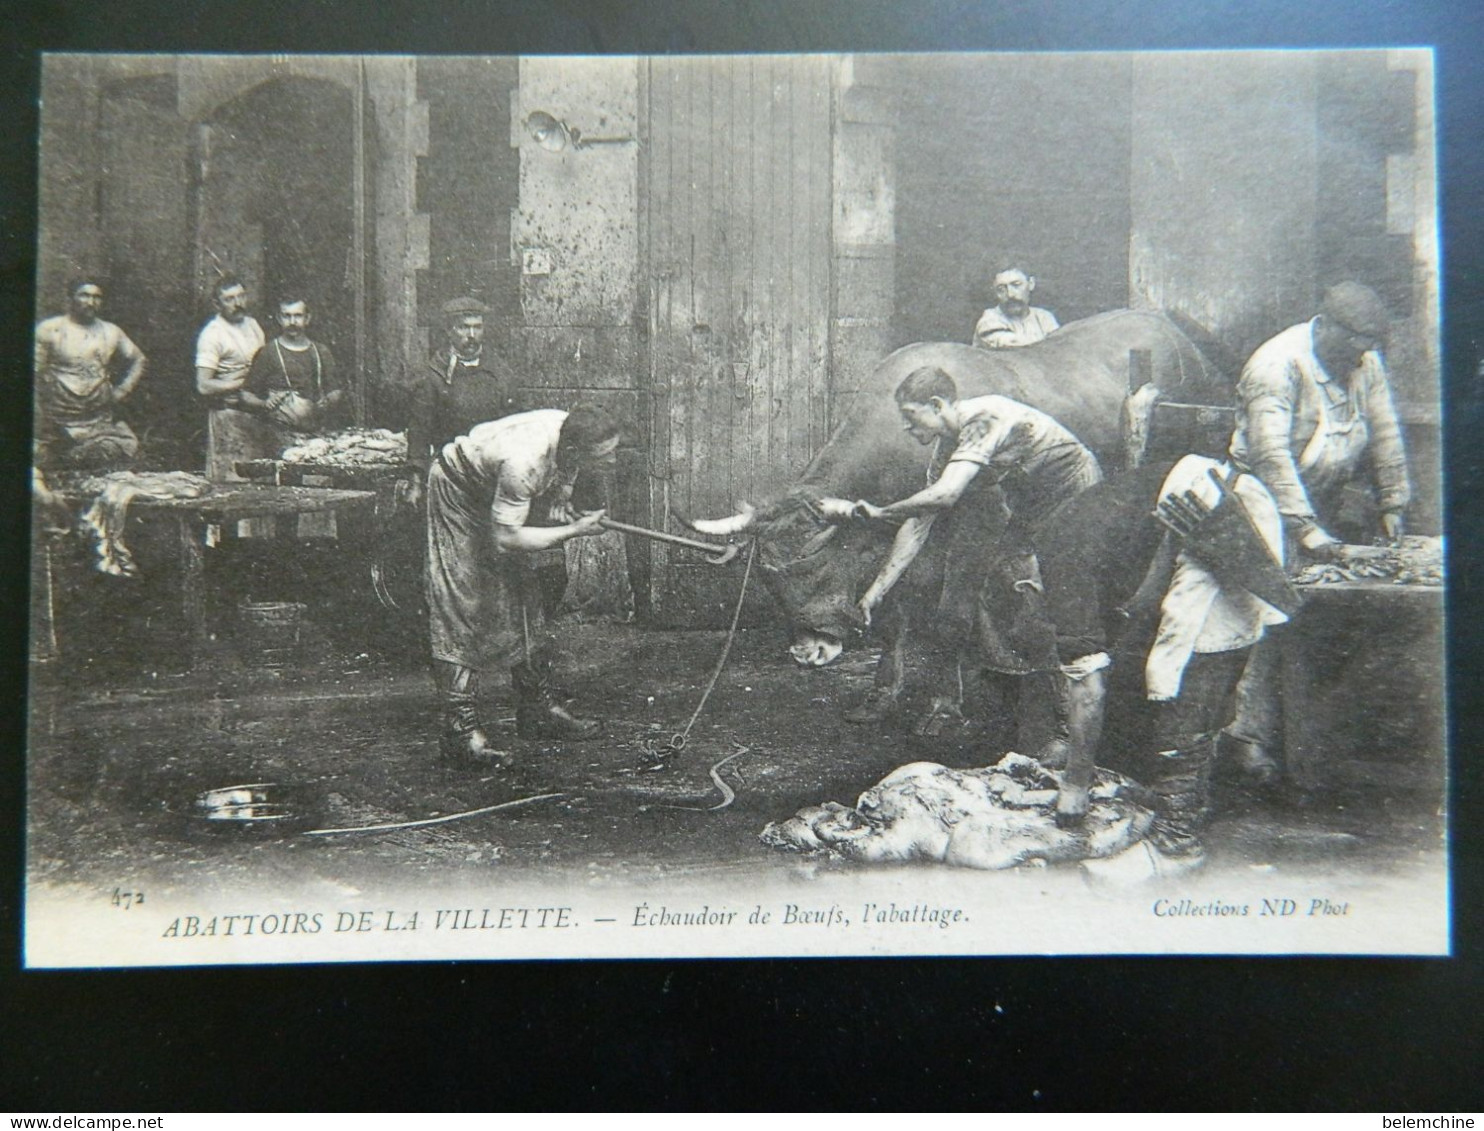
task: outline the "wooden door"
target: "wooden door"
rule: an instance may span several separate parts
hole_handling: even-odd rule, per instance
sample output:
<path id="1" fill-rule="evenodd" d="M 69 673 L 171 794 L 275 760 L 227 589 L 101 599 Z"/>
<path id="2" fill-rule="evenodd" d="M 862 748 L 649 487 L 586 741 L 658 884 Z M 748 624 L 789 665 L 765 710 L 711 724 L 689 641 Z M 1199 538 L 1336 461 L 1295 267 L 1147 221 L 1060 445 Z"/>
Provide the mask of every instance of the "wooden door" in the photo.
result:
<path id="1" fill-rule="evenodd" d="M 830 58 L 741 56 L 721 59 L 653 59 L 647 66 L 642 218 L 647 273 L 652 520 L 673 529 L 672 507 L 693 516 L 729 513 L 739 500 L 759 501 L 786 488 L 828 437 L 832 171 Z M 655 547 L 651 577 L 651 613 L 657 623 L 681 626 L 725 624 L 736 596 L 740 567 L 718 570 L 687 552 Z"/>

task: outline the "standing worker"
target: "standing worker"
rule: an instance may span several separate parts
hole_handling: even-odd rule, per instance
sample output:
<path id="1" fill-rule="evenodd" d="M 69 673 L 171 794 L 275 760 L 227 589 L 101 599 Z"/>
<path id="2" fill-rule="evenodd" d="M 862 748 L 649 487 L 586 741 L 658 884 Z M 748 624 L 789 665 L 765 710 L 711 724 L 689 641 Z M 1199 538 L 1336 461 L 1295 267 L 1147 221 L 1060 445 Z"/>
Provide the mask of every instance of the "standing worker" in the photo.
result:
<path id="1" fill-rule="evenodd" d="M 196 348 L 196 388 L 209 404 L 205 468 L 207 478 L 214 482 L 242 481 L 235 469 L 236 462 L 259 458 L 274 458 L 275 431 L 262 419 L 243 410 L 240 394 L 254 359 L 266 340 L 260 324 L 247 312 L 248 298 L 244 283 L 233 275 L 220 278 L 212 292 L 217 313 L 199 332 Z"/>
<path id="2" fill-rule="evenodd" d="M 408 430 L 408 474 L 405 491 L 413 505 L 420 504 L 431 464 L 445 444 L 469 432 L 476 425 L 501 418 L 515 412 L 516 374 L 505 361 L 484 344 L 486 307 L 473 297 L 460 297 L 442 306 L 447 326 L 447 340 L 421 367 L 413 392 L 413 401 Z"/>
<path id="3" fill-rule="evenodd" d="M 985 349 L 1015 348 L 1039 342 L 1060 327 L 1058 321 L 1050 311 L 1030 305 L 1030 299 L 1036 285 L 1035 277 L 1018 267 L 1008 267 L 994 275 L 993 286 L 998 305 L 985 310 L 978 321 L 970 344 Z"/>
<path id="4" fill-rule="evenodd" d="M 1301 568 L 1304 559 L 1332 560 L 1341 554 L 1342 539 L 1335 537 L 1344 488 L 1364 472 L 1374 488 L 1379 532 L 1391 542 L 1402 537 L 1405 511 L 1411 496 L 1402 437 L 1381 352 L 1388 330 L 1388 314 L 1374 290 L 1349 280 L 1326 291 L 1317 317 L 1286 329 L 1258 348 L 1244 368 L 1239 382 L 1236 426 L 1230 446 L 1235 467 L 1258 476 L 1276 500 L 1285 530 L 1289 561 Z M 1258 783 L 1271 783 L 1280 773 L 1272 754 L 1277 749 L 1281 716 L 1275 649 L 1265 644 L 1256 650 L 1240 692 L 1237 718 L 1230 729 L 1239 765 Z"/>
<path id="5" fill-rule="evenodd" d="M 1035 531 L 1048 619 L 1055 626 L 1057 678 L 1063 683 L 1068 716 L 1066 732 L 1035 755 L 1046 764 L 1066 765 L 1056 809 L 1058 824 L 1076 824 L 1087 812 L 1094 762 L 1134 774 L 1145 787 L 1140 801 L 1155 813 L 1148 838 L 1116 857 L 1083 863 L 1096 878 L 1124 883 L 1176 875 L 1204 864 L 1201 830 L 1210 808 L 1210 779 L 1217 737 L 1232 718 L 1233 694 L 1251 652 L 1269 627 L 1284 622 L 1298 601 L 1283 572 L 1282 532 L 1276 504 L 1259 480 L 1204 456 L 1187 455 L 1170 468 L 1148 465 L 1097 485 L 1052 512 Z"/>
<path id="6" fill-rule="evenodd" d="M 97 317 L 105 296 L 101 284 L 90 278 L 80 278 L 68 285 L 68 313 L 44 320 L 36 326 L 34 352 L 36 391 L 36 462 L 43 467 L 53 466 L 105 472 L 129 468 L 138 453 L 138 439 L 128 424 L 115 418 L 115 407 L 131 395 L 144 375 L 146 357 L 118 326 Z"/>
<path id="7" fill-rule="evenodd" d="M 550 658 L 532 652 L 530 641 L 543 616 L 530 556 L 580 537 L 601 534 L 602 510 L 573 518 L 570 502 L 574 483 L 581 472 L 601 472 L 614 466 L 621 431 L 604 410 L 580 404 L 569 412 L 547 409 L 517 414 L 478 426 L 444 446 L 429 473 L 427 493 L 427 594 L 432 662 L 445 713 L 440 745 L 444 758 L 462 766 L 499 768 L 513 757 L 493 744 L 480 718 L 477 700 L 480 672 L 509 665 L 517 698 L 517 733 L 522 737 L 591 738 L 600 730 L 597 721 L 576 718 L 552 694 Z M 532 525 L 533 517 L 557 522 L 553 525 Z"/>
<path id="8" fill-rule="evenodd" d="M 241 406 L 264 416 L 279 430 L 279 453 L 291 442 L 290 432 L 325 432 L 336 424 L 348 423 L 348 409 L 335 358 L 327 346 L 308 337 L 312 314 L 306 300 L 290 294 L 278 302 L 279 335 L 256 354 L 245 383 L 238 394 Z"/>

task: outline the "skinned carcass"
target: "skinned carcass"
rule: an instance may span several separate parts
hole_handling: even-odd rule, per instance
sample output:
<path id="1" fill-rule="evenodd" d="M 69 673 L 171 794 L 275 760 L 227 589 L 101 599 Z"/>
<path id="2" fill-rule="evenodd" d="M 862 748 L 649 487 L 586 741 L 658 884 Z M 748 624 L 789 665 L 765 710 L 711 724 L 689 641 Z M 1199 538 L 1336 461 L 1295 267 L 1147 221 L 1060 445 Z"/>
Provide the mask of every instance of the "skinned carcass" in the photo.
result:
<path id="1" fill-rule="evenodd" d="M 1152 311 L 1114 311 L 1072 323 L 1035 345 L 993 352 L 950 343 L 920 343 L 901 348 L 884 359 L 861 383 L 831 438 L 786 494 L 726 519 L 698 521 L 690 524 L 706 534 L 754 533 L 766 583 L 789 617 L 792 657 L 801 664 L 819 666 L 832 662 L 863 624 L 856 602 L 886 558 L 892 534 L 880 524 L 842 521 L 840 501 L 862 499 L 883 503 L 907 496 L 926 484 L 928 452 L 905 432 L 892 394 L 905 375 L 925 366 L 937 366 L 953 377 L 961 399 L 999 393 L 1046 412 L 1075 434 L 1109 470 L 1159 454 L 1224 448 L 1230 429 L 1230 384 L 1168 316 Z M 931 593 L 938 580 L 934 552 L 920 554 L 883 610 L 887 649 L 876 683 L 895 694 L 902 686 L 901 660 L 912 593 Z M 951 521 L 984 524 L 990 540 L 1004 520 L 1004 510 L 983 499 L 956 509 Z M 1162 411 L 1171 404 L 1209 406 L 1209 410 Z"/>
<path id="2" fill-rule="evenodd" d="M 767 825 L 759 837 L 768 846 L 799 852 L 828 854 L 863 863 L 933 862 L 988 871 L 1030 863 L 1070 862 L 1116 855 L 1137 842 L 1153 823 L 1153 813 L 1125 795 L 1139 788 L 1112 771 L 1098 770 L 1086 819 L 1076 828 L 1062 828 L 1053 816 L 1060 778 L 1026 756 L 1010 753 L 993 766 L 959 771 L 927 761 L 903 765 L 861 795 L 853 808 L 831 802 L 804 808 L 792 818 Z"/>

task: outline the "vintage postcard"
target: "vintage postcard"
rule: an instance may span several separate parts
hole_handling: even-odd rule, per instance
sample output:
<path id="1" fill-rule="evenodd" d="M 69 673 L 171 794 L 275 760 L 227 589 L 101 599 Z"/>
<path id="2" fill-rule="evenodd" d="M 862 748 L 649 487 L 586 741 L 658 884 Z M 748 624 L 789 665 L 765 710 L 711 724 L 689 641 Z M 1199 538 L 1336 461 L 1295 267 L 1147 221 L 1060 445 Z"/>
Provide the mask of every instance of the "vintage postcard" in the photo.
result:
<path id="1" fill-rule="evenodd" d="M 1448 954 L 1450 932 L 1443 640 L 1439 253 L 1432 52 L 1430 50 L 615 57 L 48 55 L 42 66 L 25 917 L 25 963 L 37 968 L 532 958 L 1045 954 Z"/>

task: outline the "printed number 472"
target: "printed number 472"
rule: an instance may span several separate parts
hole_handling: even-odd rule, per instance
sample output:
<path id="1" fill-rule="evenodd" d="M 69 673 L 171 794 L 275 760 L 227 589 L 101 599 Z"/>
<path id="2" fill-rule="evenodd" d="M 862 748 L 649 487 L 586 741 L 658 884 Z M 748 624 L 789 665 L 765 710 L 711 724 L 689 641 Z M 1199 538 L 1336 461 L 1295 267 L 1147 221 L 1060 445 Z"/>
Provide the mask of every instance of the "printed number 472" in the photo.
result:
<path id="1" fill-rule="evenodd" d="M 111 905 L 128 911 L 134 904 L 143 904 L 145 900 L 145 892 L 124 891 L 117 887 L 112 890 Z"/>

